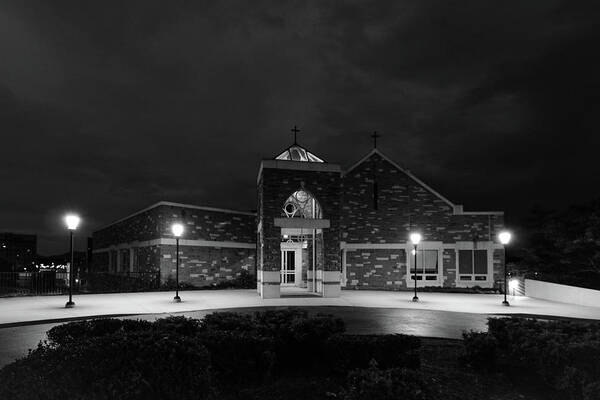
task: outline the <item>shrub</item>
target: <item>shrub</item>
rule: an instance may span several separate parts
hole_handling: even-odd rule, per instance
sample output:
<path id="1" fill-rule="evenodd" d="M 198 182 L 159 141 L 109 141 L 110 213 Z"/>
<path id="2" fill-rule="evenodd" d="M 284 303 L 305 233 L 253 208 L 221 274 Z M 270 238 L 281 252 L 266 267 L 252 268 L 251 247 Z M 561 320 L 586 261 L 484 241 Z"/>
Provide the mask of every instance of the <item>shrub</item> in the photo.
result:
<path id="1" fill-rule="evenodd" d="M 226 379 L 241 380 L 246 375 L 249 380 L 261 380 L 274 374 L 280 376 L 298 371 L 303 374 L 316 372 L 316 368 L 324 362 L 327 339 L 332 336 L 343 332 L 345 328 L 342 320 L 324 315 L 309 316 L 306 311 L 292 308 L 283 310 L 272 310 L 254 313 L 253 315 L 225 312 L 214 313 L 206 316 L 201 323 L 202 340 L 209 348 L 216 372 L 221 380 Z"/>
<path id="2" fill-rule="evenodd" d="M 232 312 L 215 312 L 205 316 L 202 320 L 200 326 L 202 331 L 218 331 L 247 332 L 256 331 L 256 322 L 250 314 L 244 314 Z"/>
<path id="3" fill-rule="evenodd" d="M 222 387 L 237 387 L 241 385 L 259 384 L 273 376 L 277 356 L 274 351 L 276 347 L 272 338 L 261 336 L 246 332 L 222 332 L 210 331 L 201 334 L 200 341 L 209 351 L 212 369 L 217 384 Z"/>
<path id="4" fill-rule="evenodd" d="M 600 323 L 578 323 L 567 321 L 538 321 L 534 319 L 505 318 L 503 319 L 489 319 L 488 324 L 489 329 L 488 333 L 475 334 L 471 333 L 464 334 L 466 360 L 475 367 L 482 368 L 489 357 L 489 368 L 506 371 L 517 379 L 539 380 L 553 389 L 561 391 L 572 398 L 580 399 L 595 391 L 600 381 Z"/>
<path id="5" fill-rule="evenodd" d="M 50 329 L 47 333 L 48 339 L 51 345 L 56 346 L 67 345 L 85 339 L 103 336 L 119 332 L 137 332 L 151 329 L 152 323 L 147 321 L 109 318 L 99 318 L 95 319 L 72 322 L 56 326 Z"/>
<path id="6" fill-rule="evenodd" d="M 221 289 L 225 288 L 244 289 L 255 289 L 257 284 L 255 275 L 251 274 L 248 270 L 242 269 L 238 275 L 234 279 L 225 281 L 221 281 L 214 285 L 214 288 Z"/>
<path id="7" fill-rule="evenodd" d="M 429 392 L 427 383 L 420 372 L 408 369 L 394 369 L 382 370 L 378 368 L 376 363 L 372 363 L 368 369 L 357 370 L 349 374 L 348 379 L 348 386 L 346 390 L 342 392 L 340 397 L 345 400 L 395 400 L 399 399 L 406 400 L 419 400 L 434 399 L 433 395 Z"/>
<path id="8" fill-rule="evenodd" d="M 299 309 L 287 309 L 248 314 L 225 312 L 210 314 L 200 321 L 183 317 L 169 317 L 152 322 L 126 319 L 98 319 L 68 323 L 52 328 L 48 333 L 48 340 L 42 343 L 26 357 L 0 370 L 0 398 L 33 399 L 78 398 L 82 399 L 201 398 L 208 396 L 211 383 L 225 393 L 234 397 L 243 386 L 252 392 L 259 385 L 272 383 L 281 379 L 309 378 L 314 382 L 326 382 L 333 385 L 340 384 L 346 377 L 348 371 L 357 368 L 367 368 L 372 360 L 385 368 L 418 368 L 420 339 L 403 335 L 344 335 L 344 324 L 340 319 L 324 315 L 311 315 Z"/>
<path id="9" fill-rule="evenodd" d="M 93 272 L 84 272 L 81 277 L 83 283 L 81 290 L 85 292 L 98 293 L 127 292 L 134 292 L 155 290 L 159 289 L 160 283 L 160 272 L 136 273 L 132 275 L 121 273 Z"/>
<path id="10" fill-rule="evenodd" d="M 150 398 L 173 399 L 192 399 L 205 398 L 209 392 L 209 354 L 198 341 L 188 337 L 153 330 L 137 332 L 117 332 L 75 340 L 65 345 L 51 346 L 41 344 L 26 357 L 0 370 L 0 398 L 21 399 L 62 399 L 66 398 L 89 399 L 131 399 Z"/>
<path id="11" fill-rule="evenodd" d="M 470 332 L 463 335 L 466 355 L 465 353 L 463 360 L 470 364 L 474 368 L 478 370 L 489 371 L 493 371 L 496 369 L 497 361 L 497 354 L 498 342 L 495 337 L 486 333 L 476 332 Z"/>
<path id="12" fill-rule="evenodd" d="M 50 329 L 47 333 L 49 344 L 53 346 L 66 345 L 84 339 L 108 335 L 119 332 L 128 333 L 140 332 L 154 330 L 187 336 L 196 336 L 200 329 L 200 322 L 194 319 L 178 316 L 159 319 L 154 322 L 139 320 L 107 318 L 101 318 L 72 322 L 56 326 Z"/>
<path id="13" fill-rule="evenodd" d="M 198 335 L 201 329 L 201 325 L 199 320 L 182 316 L 172 316 L 165 318 L 157 319 L 152 325 L 154 330 L 160 331 L 192 337 Z"/>
<path id="14" fill-rule="evenodd" d="M 332 337 L 327 341 L 325 353 L 322 362 L 327 365 L 330 370 L 340 373 L 359 368 L 367 368 L 373 360 L 382 368 L 386 369 L 393 368 L 418 368 L 420 364 L 420 356 L 419 351 L 421 343 L 419 338 L 412 336 L 398 334 L 394 335 L 337 335 Z"/>
<path id="15" fill-rule="evenodd" d="M 253 333 L 258 335 L 289 340 L 303 340 L 314 337 L 325 338 L 344 331 L 345 325 L 341 319 L 326 315 L 318 314 L 310 317 L 306 311 L 294 308 L 280 310 L 270 310 L 257 312 L 252 315 L 228 312 L 218 312 L 207 315 L 201 322 L 201 330 L 206 331 L 229 331 Z"/>

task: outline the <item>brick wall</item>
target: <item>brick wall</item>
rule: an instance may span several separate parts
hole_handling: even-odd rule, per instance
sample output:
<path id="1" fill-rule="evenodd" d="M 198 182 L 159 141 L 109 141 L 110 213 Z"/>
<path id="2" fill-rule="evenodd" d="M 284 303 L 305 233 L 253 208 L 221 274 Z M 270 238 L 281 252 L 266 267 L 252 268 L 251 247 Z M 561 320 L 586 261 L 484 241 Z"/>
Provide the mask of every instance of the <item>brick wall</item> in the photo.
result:
<path id="1" fill-rule="evenodd" d="M 503 216 L 495 214 L 481 215 L 454 215 L 452 207 L 378 154 L 374 153 L 366 160 L 344 176 L 342 183 L 342 214 L 341 219 L 342 241 L 350 243 L 394 243 L 405 242 L 408 238 L 409 232 L 413 229 L 419 230 L 426 241 L 442 241 L 446 243 L 453 243 L 457 241 L 496 240 L 497 234 L 503 225 Z M 373 179 L 377 181 L 378 196 L 377 211 L 374 207 L 373 194 Z"/>
<path id="2" fill-rule="evenodd" d="M 497 242 L 497 234 L 503 227 L 503 215 L 497 213 L 479 214 L 455 214 L 453 207 L 444 200 L 376 152 L 345 174 L 342 180 L 341 233 L 341 240 L 349 245 L 356 244 L 405 244 L 411 231 L 419 231 L 427 242 L 441 242 L 451 248 L 442 248 L 441 284 L 446 287 L 456 287 L 456 252 L 452 246 L 457 242 Z M 370 249 L 350 250 L 346 254 L 347 288 L 368 288 L 399 289 L 406 288 L 406 254 L 404 249 Z M 503 250 L 494 249 L 493 254 L 492 272 L 494 281 L 502 275 Z M 373 200 L 377 191 L 377 203 Z"/>
<path id="3" fill-rule="evenodd" d="M 203 247 L 180 246 L 180 263 L 179 278 L 181 282 L 185 282 L 197 286 L 203 286 L 234 279 L 244 270 L 254 274 L 255 256 L 255 249 L 233 248 Z M 176 246 L 162 245 L 160 250 L 161 254 L 160 264 L 161 280 L 174 279 L 176 271 Z"/>
<path id="4" fill-rule="evenodd" d="M 125 272 L 130 270 L 131 254 L 133 254 L 133 272 L 161 272 L 161 278 L 164 282 L 169 276 L 174 275 L 175 263 L 175 247 L 156 243 L 149 245 L 142 242 L 163 239 L 172 239 L 171 225 L 175 222 L 183 223 L 185 230 L 182 239 L 242 243 L 251 245 L 255 242 L 256 216 L 250 213 L 240 213 L 202 209 L 198 208 L 159 203 L 156 207 L 141 212 L 93 233 L 95 250 L 110 249 L 109 251 L 95 252 L 93 260 L 93 271 Z M 180 275 L 182 282 L 188 282 L 198 286 L 235 278 L 243 268 L 254 274 L 255 248 L 221 248 L 197 246 L 179 246 L 182 253 Z M 121 261 L 117 270 L 117 259 Z"/>
<path id="5" fill-rule="evenodd" d="M 228 212 L 212 211 L 187 207 L 167 205 L 159 205 L 97 231 L 93 233 L 94 248 L 99 249 L 115 245 L 137 241 L 146 241 L 163 237 L 173 237 L 171 230 L 172 223 L 181 222 L 185 226 L 184 238 L 196 240 L 229 241 L 248 243 L 252 243 L 256 240 L 254 234 L 255 230 L 256 218 L 254 214 L 240 214 Z"/>
<path id="6" fill-rule="evenodd" d="M 262 254 L 263 259 L 262 266 L 265 271 L 280 271 L 280 257 L 281 229 L 274 226 L 274 218 L 284 217 L 282 208 L 288 197 L 304 185 L 304 189 L 312 194 L 320 204 L 323 212 L 323 218 L 330 221 L 330 228 L 323 230 L 324 242 L 324 269 L 330 271 L 340 271 L 340 245 L 339 238 L 340 216 L 340 200 L 341 178 L 339 172 L 314 171 L 264 168 L 259 186 L 259 217 L 262 222 L 262 239 L 263 243 Z"/>
<path id="7" fill-rule="evenodd" d="M 406 275 L 407 271 L 406 258 L 406 253 L 404 249 L 359 249 L 346 252 L 346 265 L 347 277 L 346 288 L 362 289 L 377 289 L 384 288 L 392 290 L 406 288 Z"/>

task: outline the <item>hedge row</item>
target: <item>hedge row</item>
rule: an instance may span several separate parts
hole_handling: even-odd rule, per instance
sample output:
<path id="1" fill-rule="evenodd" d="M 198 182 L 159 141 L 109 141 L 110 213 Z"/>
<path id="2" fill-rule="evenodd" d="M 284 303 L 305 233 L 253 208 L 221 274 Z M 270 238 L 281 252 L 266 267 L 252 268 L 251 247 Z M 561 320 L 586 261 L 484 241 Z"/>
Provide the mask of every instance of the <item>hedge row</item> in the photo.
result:
<path id="1" fill-rule="evenodd" d="M 141 398 L 184 399 L 212 398 L 217 393 L 231 392 L 299 374 L 316 378 L 332 377 L 343 383 L 349 371 L 368 367 L 371 361 L 385 368 L 415 368 L 419 366 L 419 339 L 402 335 L 368 336 L 345 335 L 343 321 L 324 315 L 309 316 L 305 311 L 293 310 L 270 311 L 253 314 L 215 313 L 201 321 L 179 317 L 171 317 L 151 322 L 138 320 L 100 319 L 69 323 L 52 328 L 48 333 L 48 340 L 42 343 L 26 357 L 0 370 L 0 398 L 23 399 L 55 399 L 70 398 L 93 399 L 137 399 Z"/>
<path id="2" fill-rule="evenodd" d="M 489 318 L 488 323 L 489 329 L 487 333 L 468 332 L 463 335 L 467 361 L 475 368 L 484 370 L 505 372 L 517 380 L 537 380 L 573 399 L 600 399 L 600 324 L 596 323 L 585 324 L 566 321 L 539 321 L 534 319 L 512 318 Z"/>

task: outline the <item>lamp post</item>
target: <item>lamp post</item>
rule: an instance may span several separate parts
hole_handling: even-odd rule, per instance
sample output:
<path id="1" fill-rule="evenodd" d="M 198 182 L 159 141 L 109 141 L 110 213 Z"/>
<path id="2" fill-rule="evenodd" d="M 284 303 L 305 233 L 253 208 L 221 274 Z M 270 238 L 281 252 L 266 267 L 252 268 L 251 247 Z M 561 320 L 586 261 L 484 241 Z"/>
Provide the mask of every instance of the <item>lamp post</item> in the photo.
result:
<path id="1" fill-rule="evenodd" d="M 502 303 L 505 307 L 510 305 L 507 299 L 507 293 L 508 289 L 507 282 L 507 270 L 506 266 L 507 262 L 506 263 L 507 256 L 506 247 L 511 240 L 511 233 L 507 231 L 503 231 L 499 233 L 498 237 L 501 243 L 505 247 L 504 262 L 504 299 Z"/>
<path id="2" fill-rule="evenodd" d="M 77 228 L 80 222 L 79 216 L 72 214 L 70 214 L 65 217 L 65 222 L 67 227 L 70 232 L 70 259 L 69 282 L 69 301 L 65 304 L 65 308 L 72 308 L 76 305 L 72 300 L 72 289 L 74 282 L 74 257 L 73 242 L 74 232 Z"/>
<path id="3" fill-rule="evenodd" d="M 412 299 L 413 302 L 418 302 L 419 300 L 418 296 L 417 295 L 417 275 L 416 277 L 417 271 L 417 246 L 421 240 L 422 238 L 420 234 L 418 233 L 411 233 L 410 235 L 410 239 L 414 247 L 414 273 L 413 277 L 414 281 L 414 295 Z"/>
<path id="4" fill-rule="evenodd" d="M 181 302 L 181 299 L 179 295 L 179 238 L 183 233 L 184 229 L 183 225 L 179 223 L 172 224 L 172 232 L 176 239 L 176 294 L 173 301 L 177 303 Z"/>

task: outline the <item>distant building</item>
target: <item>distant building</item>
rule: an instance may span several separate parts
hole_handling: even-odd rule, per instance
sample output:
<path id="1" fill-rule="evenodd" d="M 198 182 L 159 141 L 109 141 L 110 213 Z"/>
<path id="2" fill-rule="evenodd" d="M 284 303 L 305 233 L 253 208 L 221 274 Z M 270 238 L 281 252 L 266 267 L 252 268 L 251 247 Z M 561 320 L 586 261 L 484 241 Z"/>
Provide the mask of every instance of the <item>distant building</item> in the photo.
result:
<path id="1" fill-rule="evenodd" d="M 163 281 L 175 276 L 175 242 L 170 226 L 177 221 L 186 227 L 180 243 L 180 280 L 198 286 L 235 278 L 244 269 L 257 274 L 257 291 L 264 298 L 279 297 L 283 291 L 304 291 L 327 297 L 338 296 L 340 289 L 411 289 L 416 279 L 418 286 L 459 287 L 494 287 L 500 281 L 504 249 L 497 239 L 497 232 L 503 228 L 503 212 L 466 212 L 462 206 L 453 203 L 375 148 L 344 172 L 339 165 L 327 162 L 295 143 L 276 157 L 261 162 L 257 179 L 257 213 L 164 202 L 160 202 L 94 232 L 93 269 L 116 272 L 141 271 L 160 272 Z M 417 250 L 416 273 L 409 234 L 416 231 L 424 237 Z"/>
<path id="2" fill-rule="evenodd" d="M 30 269 L 34 267 L 37 254 L 37 236 L 34 234 L 24 234 L 0 232 L 0 271 L 6 272 L 9 271 L 22 271 L 26 269 Z"/>
<path id="3" fill-rule="evenodd" d="M 38 256 L 37 260 L 36 265 L 39 269 L 66 269 L 70 261 L 71 255 L 69 251 L 65 253 L 47 256 Z M 76 271 L 81 272 L 86 271 L 88 263 L 88 253 L 84 251 L 74 251 L 73 258 L 74 263 Z"/>

